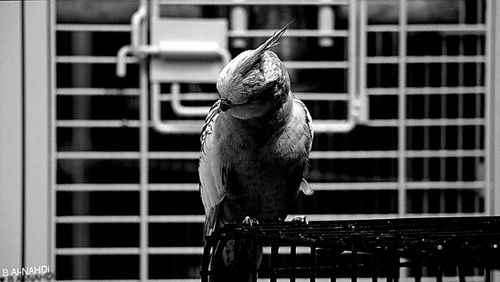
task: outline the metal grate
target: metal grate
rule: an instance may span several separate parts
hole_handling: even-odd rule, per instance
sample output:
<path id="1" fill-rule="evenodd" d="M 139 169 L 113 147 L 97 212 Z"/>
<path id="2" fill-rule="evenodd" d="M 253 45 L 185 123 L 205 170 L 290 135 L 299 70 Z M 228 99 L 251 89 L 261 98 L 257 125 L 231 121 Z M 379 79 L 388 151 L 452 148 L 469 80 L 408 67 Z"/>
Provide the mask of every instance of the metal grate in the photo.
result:
<path id="1" fill-rule="evenodd" d="M 248 240 L 247 246 L 264 246 L 264 249 L 270 249 L 270 257 L 266 260 L 252 273 L 253 281 L 257 281 L 257 277 L 267 278 L 271 281 L 276 281 L 280 278 L 289 281 L 296 281 L 296 279 L 330 281 L 349 278 L 352 282 L 363 277 L 376 281 L 384 276 L 389 281 L 399 281 L 401 268 L 417 281 L 421 281 L 424 273 L 428 276 L 434 276 L 438 282 L 456 275 L 461 282 L 471 278 L 475 266 L 477 272 L 484 276 L 484 281 L 491 281 L 491 270 L 500 268 L 500 217 L 464 217 L 462 218 L 434 218 L 375 220 L 367 220 L 316 222 L 305 224 L 290 222 L 257 226 L 228 225 L 208 238 L 202 264 L 202 281 L 209 281 L 209 278 L 220 275 L 216 267 L 211 267 L 210 261 L 221 255 L 225 244 L 230 240 Z"/>
<path id="2" fill-rule="evenodd" d="M 315 136 L 309 180 L 317 192 L 313 197 L 300 197 L 292 214 L 306 214 L 312 220 L 326 220 L 432 215 L 476 215 L 489 213 L 489 164 L 490 78 L 491 0 L 365 1 L 174 1 L 158 1 L 163 16 L 185 16 L 203 18 L 226 18 L 232 23 L 228 36 L 233 57 L 243 49 L 252 48 L 275 29 L 293 20 L 295 28 L 287 32 L 280 48 L 276 51 L 290 69 L 293 90 L 307 105 L 316 121 L 348 119 L 348 95 L 353 92 L 368 96 L 368 119 L 348 133 L 320 133 Z M 138 60 L 128 58 L 126 79 L 115 76 L 116 53 L 119 48 L 130 43 L 129 19 L 138 6 L 134 1 L 117 4 L 112 1 L 92 2 L 82 10 L 79 1 L 57 1 L 56 49 L 56 75 L 54 144 L 55 256 L 53 265 L 60 280 L 167 279 L 196 279 L 202 252 L 202 210 L 197 188 L 198 133 L 160 134 L 149 128 L 148 101 L 140 97 Z M 215 86 L 206 84 L 182 84 L 183 104 L 209 106 L 216 99 Z M 169 85 L 162 85 L 164 118 L 179 119 L 171 111 Z M 432 14 L 440 8 L 447 7 L 440 16 Z M 108 15 L 95 19 L 97 11 Z M 235 19 L 247 19 L 243 24 Z"/>

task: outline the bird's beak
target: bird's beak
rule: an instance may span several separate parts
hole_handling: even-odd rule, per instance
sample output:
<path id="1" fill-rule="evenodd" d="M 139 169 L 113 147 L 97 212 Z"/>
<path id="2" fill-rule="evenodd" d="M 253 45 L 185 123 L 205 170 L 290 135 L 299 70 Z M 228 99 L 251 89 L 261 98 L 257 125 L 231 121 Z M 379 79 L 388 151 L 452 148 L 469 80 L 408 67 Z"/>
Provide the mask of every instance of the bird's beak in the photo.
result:
<path id="1" fill-rule="evenodd" d="M 226 111 L 234 106 L 234 104 L 232 102 L 227 99 L 221 99 L 220 108 L 223 112 Z"/>

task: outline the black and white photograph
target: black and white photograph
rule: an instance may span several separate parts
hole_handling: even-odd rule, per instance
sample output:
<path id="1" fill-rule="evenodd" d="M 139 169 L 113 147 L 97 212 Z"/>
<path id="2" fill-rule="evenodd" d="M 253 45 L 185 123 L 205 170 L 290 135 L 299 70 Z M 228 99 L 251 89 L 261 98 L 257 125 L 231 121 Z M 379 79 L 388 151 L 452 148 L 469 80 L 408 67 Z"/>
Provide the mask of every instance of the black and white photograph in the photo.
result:
<path id="1" fill-rule="evenodd" d="M 94 282 L 258 282 L 358 282 L 403 281 L 414 282 L 500 282 L 500 2 L 496 0 L 0 0 L 0 282 L 35 281 Z"/>

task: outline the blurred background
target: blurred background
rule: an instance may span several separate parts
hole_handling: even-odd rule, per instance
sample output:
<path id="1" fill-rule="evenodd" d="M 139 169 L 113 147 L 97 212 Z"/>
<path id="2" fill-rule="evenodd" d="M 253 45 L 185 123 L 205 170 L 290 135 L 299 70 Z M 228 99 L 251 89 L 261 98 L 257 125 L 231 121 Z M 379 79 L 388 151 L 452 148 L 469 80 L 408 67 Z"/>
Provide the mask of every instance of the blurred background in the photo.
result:
<path id="1" fill-rule="evenodd" d="M 300 196 L 290 214 L 306 215 L 312 220 L 360 219 L 429 216 L 491 215 L 500 213 L 499 189 L 495 175 L 498 170 L 499 117 L 496 113 L 497 42 L 500 37 L 497 3 L 490 0 L 310 0 L 239 1 L 135 0 L 61 0 L 53 1 L 11 1 L 0 3 L 2 33 L 13 39 L 0 43 L 2 55 L 17 49 L 11 63 L 0 67 L 3 83 L 0 117 L 2 150 L 0 165 L 2 228 L 9 231 L 0 236 L 0 246 L 13 255 L 0 261 L 6 264 L 49 264 L 59 280 L 154 280 L 197 281 L 203 242 L 202 227 L 204 216 L 197 183 L 199 135 L 205 107 L 212 105 L 217 98 L 213 70 L 219 71 L 224 63 L 213 59 L 172 58 L 172 64 L 165 58 L 132 51 L 123 60 L 126 72 L 124 77 L 117 76 L 118 51 L 124 46 L 154 45 L 169 40 L 169 34 L 163 33 L 161 21 L 195 19 L 200 32 L 213 32 L 223 39 L 216 42 L 234 57 L 244 50 L 256 47 L 276 30 L 293 21 L 278 47 L 273 49 L 288 67 L 294 93 L 306 104 L 319 128 L 315 136 L 308 180 L 317 192 L 312 196 Z M 173 123 L 179 127 L 173 132 L 153 126 L 150 114 L 157 107 L 160 123 Z M 202 114 L 179 115 L 172 105 L 178 93 L 182 108 L 196 107 Z M 137 29 L 131 28 L 131 19 L 143 4 L 147 12 Z M 223 22 L 221 31 L 210 30 L 210 20 Z M 156 106 L 150 104 L 153 91 L 159 95 Z M 190 67 L 202 71 L 201 78 L 192 74 Z M 181 28 L 171 36 L 190 34 Z M 189 41 L 199 40 L 195 33 Z"/>

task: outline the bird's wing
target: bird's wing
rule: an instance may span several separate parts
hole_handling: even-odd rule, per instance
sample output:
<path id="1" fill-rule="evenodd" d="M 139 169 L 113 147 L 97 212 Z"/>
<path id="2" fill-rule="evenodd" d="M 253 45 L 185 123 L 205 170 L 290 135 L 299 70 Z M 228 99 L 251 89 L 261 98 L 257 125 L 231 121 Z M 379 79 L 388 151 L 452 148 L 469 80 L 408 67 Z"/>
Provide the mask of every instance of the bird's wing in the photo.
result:
<path id="1" fill-rule="evenodd" d="M 211 233 L 210 230 L 214 228 L 216 217 L 216 206 L 221 202 L 225 195 L 225 189 L 223 183 L 223 177 L 224 179 L 221 157 L 218 151 L 214 133 L 216 129 L 215 126 L 215 122 L 220 112 L 220 99 L 213 106 L 210 110 L 203 127 L 200 139 L 201 143 L 201 147 L 199 165 L 200 191 L 201 196 L 204 207 L 206 217 L 205 228 L 205 233 Z"/>
<path id="2" fill-rule="evenodd" d="M 314 136 L 313 124 L 312 123 L 312 118 L 307 108 L 303 102 L 299 98 L 294 98 L 294 102 L 298 105 L 303 112 L 305 125 L 304 128 L 305 131 L 304 134 L 305 137 L 304 144 L 306 148 L 308 156 L 312 148 L 312 144 Z M 305 194 L 308 195 L 314 194 L 314 191 L 307 181 L 303 179 L 299 189 Z M 304 176 L 307 174 L 308 166 L 304 171 Z"/>

